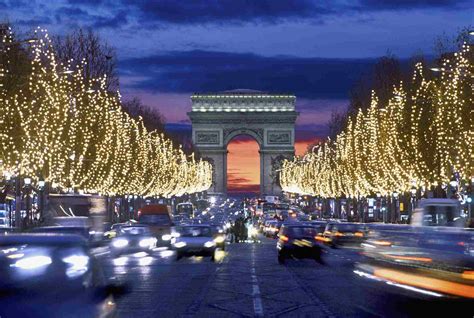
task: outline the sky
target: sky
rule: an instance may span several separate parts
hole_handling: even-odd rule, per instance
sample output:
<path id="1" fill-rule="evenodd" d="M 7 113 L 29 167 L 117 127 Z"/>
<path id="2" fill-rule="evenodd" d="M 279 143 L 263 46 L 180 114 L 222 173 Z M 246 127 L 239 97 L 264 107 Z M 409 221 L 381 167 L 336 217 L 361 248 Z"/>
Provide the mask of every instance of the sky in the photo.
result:
<path id="1" fill-rule="evenodd" d="M 296 146 L 298 154 L 302 154 L 308 144 L 327 135 L 327 122 L 333 110 L 343 111 L 347 107 L 350 88 L 357 80 L 370 72 L 377 59 L 389 52 L 404 61 L 418 54 L 433 55 L 434 40 L 441 35 L 453 36 L 462 27 L 473 26 L 473 2 L 469 0 L 275 0 L 153 0 L 0 0 L 0 21 L 8 20 L 24 32 L 39 26 L 56 35 L 62 35 L 80 27 L 93 29 L 116 50 L 120 77 L 120 89 L 124 98 L 139 97 L 148 105 L 161 111 L 166 119 L 170 130 L 190 133 L 190 124 L 186 114 L 191 108 L 190 95 L 195 92 L 211 92 L 243 88 L 274 92 L 288 92 L 297 95 L 297 109 L 300 113 L 296 128 Z M 252 140 L 240 139 L 229 145 L 230 156 L 229 163 L 230 186 L 239 187 L 258 183 L 258 153 Z"/>

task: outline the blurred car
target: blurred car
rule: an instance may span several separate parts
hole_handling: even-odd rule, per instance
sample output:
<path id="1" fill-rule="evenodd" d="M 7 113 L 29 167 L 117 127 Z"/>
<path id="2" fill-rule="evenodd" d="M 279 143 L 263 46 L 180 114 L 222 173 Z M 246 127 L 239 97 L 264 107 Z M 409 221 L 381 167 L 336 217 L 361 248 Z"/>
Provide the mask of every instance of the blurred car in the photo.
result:
<path id="1" fill-rule="evenodd" d="M 8 218 L 4 217 L 0 217 L 0 228 L 5 228 L 9 226 L 8 222 Z"/>
<path id="2" fill-rule="evenodd" d="M 278 237 L 277 247 L 278 253 L 278 261 L 280 264 L 284 263 L 286 259 L 292 256 L 298 258 L 311 258 L 320 263 L 323 263 L 322 256 L 322 248 L 319 244 L 316 238 L 317 237 L 317 233 L 314 227 L 302 224 L 293 223 L 291 224 L 283 224 L 280 230 Z"/>
<path id="3" fill-rule="evenodd" d="M 267 237 L 273 238 L 277 237 L 278 234 L 280 230 L 280 228 L 283 223 L 282 221 L 274 220 L 270 220 L 272 221 L 267 221 L 267 223 L 265 226 L 264 231 L 264 235 Z"/>
<path id="4" fill-rule="evenodd" d="M 149 252 L 153 250 L 156 246 L 157 239 L 153 234 L 148 226 L 139 224 L 129 225 L 121 226 L 117 232 L 117 236 L 111 240 L 110 247 L 111 245 L 111 252 L 113 256 L 124 254 L 139 252 Z"/>
<path id="5" fill-rule="evenodd" d="M 214 240 L 213 232 L 211 226 L 207 225 L 189 225 L 185 226 L 179 226 L 175 227 L 175 233 L 173 233 L 172 244 L 173 247 L 176 251 L 176 256 L 178 260 L 184 256 L 209 256 L 213 262 L 214 260 L 214 255 L 216 248 L 216 243 Z"/>
<path id="6" fill-rule="evenodd" d="M 463 228 L 464 222 L 461 216 L 458 201 L 449 199 L 427 199 L 421 201 L 418 208 L 414 211 L 411 221 L 411 225 L 378 225 L 372 227 L 373 232 L 370 238 L 363 243 L 365 257 L 360 263 L 356 264 L 356 274 L 379 281 L 384 281 L 390 284 L 424 294 L 434 295 L 438 297 L 445 296 L 468 299 L 474 299 L 474 230 Z"/>
<path id="7" fill-rule="evenodd" d="M 124 290 L 108 284 L 102 271 L 95 258 L 90 255 L 86 240 L 80 236 L 67 234 L 18 234 L 0 235 L 0 265 L 2 276 L 0 283 L 0 317 L 114 317 L 116 313 L 116 306 L 114 296 L 120 295 Z"/>
<path id="8" fill-rule="evenodd" d="M 352 223 L 328 222 L 321 239 L 321 235 L 319 239 L 332 247 L 335 247 L 345 245 L 359 245 L 367 238 L 368 230 L 366 224 Z"/>

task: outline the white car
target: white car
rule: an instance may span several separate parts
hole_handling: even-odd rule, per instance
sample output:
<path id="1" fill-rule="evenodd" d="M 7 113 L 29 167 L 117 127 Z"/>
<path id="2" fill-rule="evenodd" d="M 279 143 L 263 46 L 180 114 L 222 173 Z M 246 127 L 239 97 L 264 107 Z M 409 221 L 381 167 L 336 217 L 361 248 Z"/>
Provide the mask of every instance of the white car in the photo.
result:
<path id="1" fill-rule="evenodd" d="M 4 228 L 9 227 L 8 222 L 8 218 L 2 217 L 0 219 L 0 228 Z"/>

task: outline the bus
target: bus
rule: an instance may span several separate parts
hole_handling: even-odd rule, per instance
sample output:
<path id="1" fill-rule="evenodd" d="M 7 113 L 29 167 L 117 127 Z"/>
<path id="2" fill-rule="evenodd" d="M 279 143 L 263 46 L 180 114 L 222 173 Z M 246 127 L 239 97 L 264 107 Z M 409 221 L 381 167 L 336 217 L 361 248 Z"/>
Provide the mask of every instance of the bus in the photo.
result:
<path id="1" fill-rule="evenodd" d="M 194 207 L 192 203 L 190 202 L 183 202 L 176 205 L 175 215 L 188 216 L 186 217 L 193 218 L 194 216 Z"/>

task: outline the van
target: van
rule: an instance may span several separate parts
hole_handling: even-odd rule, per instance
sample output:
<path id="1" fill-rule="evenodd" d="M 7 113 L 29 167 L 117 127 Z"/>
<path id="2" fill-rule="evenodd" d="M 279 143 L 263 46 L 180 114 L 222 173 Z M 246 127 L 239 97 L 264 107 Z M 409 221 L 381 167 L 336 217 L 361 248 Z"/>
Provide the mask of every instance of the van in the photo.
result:
<path id="1" fill-rule="evenodd" d="M 150 229 L 153 234 L 157 239 L 157 246 L 170 246 L 171 240 L 171 231 L 173 224 L 171 216 L 171 209 L 169 206 L 162 204 L 156 204 L 154 205 L 147 205 L 138 210 L 137 215 L 137 219 L 138 223 L 148 225 Z"/>

